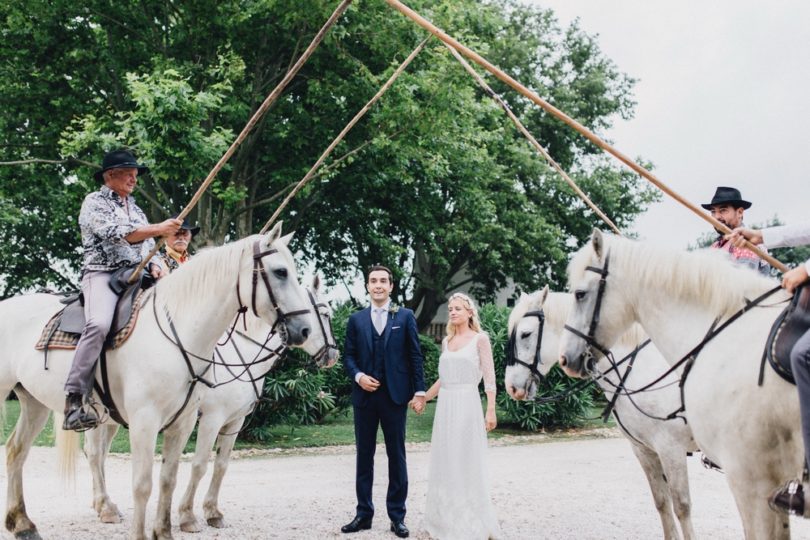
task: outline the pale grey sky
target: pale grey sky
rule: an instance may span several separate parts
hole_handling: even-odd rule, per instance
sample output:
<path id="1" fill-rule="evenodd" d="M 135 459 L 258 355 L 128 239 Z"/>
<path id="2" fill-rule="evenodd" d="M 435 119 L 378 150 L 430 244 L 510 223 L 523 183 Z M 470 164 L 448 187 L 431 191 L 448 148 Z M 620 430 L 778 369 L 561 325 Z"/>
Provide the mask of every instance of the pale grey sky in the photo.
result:
<path id="1" fill-rule="evenodd" d="M 717 185 L 736 186 L 753 205 L 746 213 L 746 223 L 760 223 L 776 214 L 788 224 L 810 219 L 810 2 L 799 0 L 754 1 L 750 0 L 682 0 L 674 3 L 655 0 L 524 0 L 553 9 L 564 26 L 578 16 L 582 30 L 597 35 L 602 50 L 622 71 L 639 80 L 635 88 L 636 118 L 618 122 L 607 135 L 620 151 L 632 157 L 641 156 L 655 163 L 655 175 L 671 188 L 696 204 L 709 201 Z M 644 239 L 652 239 L 682 249 L 711 227 L 682 206 L 668 199 L 654 206 L 638 220 L 636 231 Z"/>

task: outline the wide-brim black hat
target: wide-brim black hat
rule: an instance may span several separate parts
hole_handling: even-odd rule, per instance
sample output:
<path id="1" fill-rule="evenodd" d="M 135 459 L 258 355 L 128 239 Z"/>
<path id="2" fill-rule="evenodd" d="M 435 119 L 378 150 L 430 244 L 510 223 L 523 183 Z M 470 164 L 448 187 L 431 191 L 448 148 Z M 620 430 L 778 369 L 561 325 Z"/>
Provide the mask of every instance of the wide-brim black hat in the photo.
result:
<path id="1" fill-rule="evenodd" d="M 739 190 L 732 187 L 726 187 L 718 186 L 711 202 L 706 204 L 701 204 L 702 207 L 707 210 L 711 210 L 712 206 L 726 204 L 747 209 L 752 205 L 752 203 L 743 199 Z"/>
<path id="2" fill-rule="evenodd" d="M 181 229 L 190 230 L 192 237 L 197 235 L 201 229 L 199 226 L 192 227 L 190 223 L 187 218 L 184 218 L 183 223 L 181 226 Z M 178 214 L 171 215 L 171 219 L 175 219 L 180 215 Z"/>
<path id="3" fill-rule="evenodd" d="M 127 150 L 115 150 L 105 154 L 102 164 L 102 169 L 94 174 L 95 181 L 103 182 L 103 174 L 106 170 L 121 168 L 136 168 L 139 175 L 147 173 L 150 169 L 142 164 L 138 164 L 133 154 Z"/>

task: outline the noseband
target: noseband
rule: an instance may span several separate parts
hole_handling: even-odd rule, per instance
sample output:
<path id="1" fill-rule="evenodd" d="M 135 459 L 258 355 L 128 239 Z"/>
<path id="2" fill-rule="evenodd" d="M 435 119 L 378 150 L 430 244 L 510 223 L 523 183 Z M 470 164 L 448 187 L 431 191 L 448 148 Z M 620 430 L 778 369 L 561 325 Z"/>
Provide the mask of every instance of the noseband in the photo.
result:
<path id="1" fill-rule="evenodd" d="M 318 303 L 315 297 L 311 291 L 307 289 L 308 294 L 322 334 L 324 339 L 324 345 L 312 356 L 316 363 L 320 363 L 327 357 L 330 350 L 339 351 L 334 336 L 331 319 L 329 312 L 329 306 L 325 303 Z M 327 310 L 323 315 L 320 311 L 322 307 Z M 324 324 L 323 318 L 326 318 L 326 324 Z M 331 335 L 332 341 L 329 341 Z"/>
<path id="2" fill-rule="evenodd" d="M 536 344 L 536 348 L 532 364 L 529 364 L 517 358 L 517 324 L 511 333 L 507 347 L 507 352 L 506 365 L 511 366 L 518 364 L 527 368 L 538 381 L 543 379 L 543 375 L 540 373 L 538 368 L 541 363 L 541 350 L 545 318 L 543 309 L 527 312 L 521 319 L 535 316 L 538 320 L 538 335 Z"/>
<path id="3" fill-rule="evenodd" d="M 589 355 L 589 360 L 593 359 L 593 354 L 589 348 L 594 348 L 606 356 L 611 356 L 610 350 L 595 340 L 595 334 L 597 326 L 600 321 L 602 302 L 606 286 L 606 279 L 608 275 L 609 261 L 609 252 L 605 258 L 605 262 L 603 268 L 588 266 L 584 269 L 598 274 L 601 276 L 598 287 L 597 294 L 588 334 L 586 335 L 580 331 L 566 324 L 564 328 L 586 342 L 589 347 L 585 354 Z"/>

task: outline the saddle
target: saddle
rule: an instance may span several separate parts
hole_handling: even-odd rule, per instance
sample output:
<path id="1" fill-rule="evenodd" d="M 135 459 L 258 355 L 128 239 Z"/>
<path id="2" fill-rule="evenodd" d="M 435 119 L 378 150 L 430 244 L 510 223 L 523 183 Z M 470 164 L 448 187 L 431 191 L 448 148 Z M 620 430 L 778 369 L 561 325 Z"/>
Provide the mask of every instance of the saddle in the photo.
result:
<path id="1" fill-rule="evenodd" d="M 795 384 L 790 363 L 790 353 L 795 344 L 810 328 L 810 285 L 804 285 L 795 291 L 792 301 L 779 316 L 772 327 L 766 345 L 763 362 L 765 358 L 777 374 L 790 383 Z"/>
<path id="2" fill-rule="evenodd" d="M 59 301 L 66 306 L 54 315 L 46 324 L 42 331 L 39 339 L 35 345 L 35 350 L 62 349 L 75 349 L 85 325 L 84 304 L 83 295 L 79 292 L 73 292 L 66 295 Z M 110 331 L 105 341 L 105 349 L 114 349 L 124 343 L 131 333 L 136 323 L 143 291 L 141 283 L 136 281 L 119 296 Z"/>

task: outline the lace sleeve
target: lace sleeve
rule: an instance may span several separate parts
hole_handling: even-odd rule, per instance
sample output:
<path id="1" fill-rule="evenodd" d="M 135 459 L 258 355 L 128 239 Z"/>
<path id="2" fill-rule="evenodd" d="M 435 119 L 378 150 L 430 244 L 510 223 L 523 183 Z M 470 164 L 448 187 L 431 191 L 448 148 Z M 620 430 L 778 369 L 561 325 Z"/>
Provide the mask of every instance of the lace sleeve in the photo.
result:
<path id="1" fill-rule="evenodd" d="M 479 356 L 479 364 L 483 375 L 484 389 L 487 392 L 496 392 L 496 385 L 494 364 L 491 346 L 489 338 L 487 334 L 483 333 L 477 339 L 477 345 Z"/>

